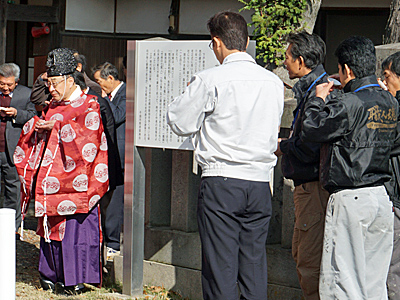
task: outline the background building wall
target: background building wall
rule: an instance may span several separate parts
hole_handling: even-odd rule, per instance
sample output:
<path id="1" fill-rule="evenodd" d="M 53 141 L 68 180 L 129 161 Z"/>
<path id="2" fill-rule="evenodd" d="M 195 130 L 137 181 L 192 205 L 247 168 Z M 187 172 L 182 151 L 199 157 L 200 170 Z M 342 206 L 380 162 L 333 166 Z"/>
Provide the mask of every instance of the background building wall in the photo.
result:
<path id="1" fill-rule="evenodd" d="M 340 42 L 350 36 L 355 35 L 360 35 L 365 36 L 371 39 L 375 45 L 380 45 L 383 41 L 383 37 L 385 33 L 385 27 L 389 16 L 390 0 L 373 1 L 371 0 L 323 0 L 314 30 L 314 32 L 320 35 L 325 42 L 327 47 L 327 54 L 325 64 L 325 68 L 329 74 L 337 73 L 337 60 L 333 53 Z"/>

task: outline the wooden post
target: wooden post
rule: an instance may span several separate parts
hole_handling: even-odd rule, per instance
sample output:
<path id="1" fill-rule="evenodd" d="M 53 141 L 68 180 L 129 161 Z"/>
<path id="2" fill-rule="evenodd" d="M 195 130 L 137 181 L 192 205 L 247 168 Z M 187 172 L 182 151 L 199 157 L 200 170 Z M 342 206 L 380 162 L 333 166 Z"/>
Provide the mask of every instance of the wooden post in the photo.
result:
<path id="1" fill-rule="evenodd" d="M 49 50 L 62 46 L 62 37 L 60 32 L 62 32 L 64 28 L 65 22 L 66 1 L 64 0 L 53 0 L 53 7 L 57 9 L 57 14 L 58 22 L 54 24 L 51 24 L 51 27 L 50 40 L 51 38 Z"/>
<path id="2" fill-rule="evenodd" d="M 7 0 L 0 0 L 0 64 L 4 64 L 5 63 L 6 55 L 6 40 L 7 20 Z"/>

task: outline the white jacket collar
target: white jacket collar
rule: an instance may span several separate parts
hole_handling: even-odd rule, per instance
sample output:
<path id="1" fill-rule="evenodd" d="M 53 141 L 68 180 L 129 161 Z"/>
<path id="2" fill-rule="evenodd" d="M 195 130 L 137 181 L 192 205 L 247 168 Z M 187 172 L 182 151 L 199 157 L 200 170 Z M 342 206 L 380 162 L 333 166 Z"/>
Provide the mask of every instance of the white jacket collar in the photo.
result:
<path id="1" fill-rule="evenodd" d="M 248 53 L 244 52 L 236 52 L 229 55 L 224 59 L 223 64 L 240 61 L 248 61 L 253 63 L 257 63 L 255 61 Z"/>

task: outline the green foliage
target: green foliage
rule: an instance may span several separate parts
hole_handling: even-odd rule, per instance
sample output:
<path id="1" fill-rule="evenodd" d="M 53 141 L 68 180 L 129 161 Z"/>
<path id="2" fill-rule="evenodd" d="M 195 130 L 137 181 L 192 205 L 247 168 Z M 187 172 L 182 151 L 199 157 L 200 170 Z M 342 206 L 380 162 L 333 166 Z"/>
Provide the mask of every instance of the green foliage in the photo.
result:
<path id="1" fill-rule="evenodd" d="M 307 7 L 307 0 L 237 0 L 245 5 L 241 10 L 254 10 L 252 17 L 252 22 L 248 26 L 254 26 L 253 34 L 256 41 L 257 58 L 262 59 L 268 65 L 280 65 L 284 59 L 285 47 L 285 39 L 289 33 L 300 30 L 303 17 L 303 15 Z"/>

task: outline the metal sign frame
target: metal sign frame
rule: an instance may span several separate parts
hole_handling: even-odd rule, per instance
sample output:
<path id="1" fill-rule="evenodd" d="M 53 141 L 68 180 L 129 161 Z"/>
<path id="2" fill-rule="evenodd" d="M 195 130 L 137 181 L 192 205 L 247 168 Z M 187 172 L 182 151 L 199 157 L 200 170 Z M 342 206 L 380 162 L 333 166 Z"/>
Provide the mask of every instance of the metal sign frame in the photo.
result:
<path id="1" fill-rule="evenodd" d="M 136 147 L 134 141 L 134 118 L 135 96 L 135 69 L 136 41 L 127 41 L 127 72 L 126 113 L 125 159 L 125 178 L 124 201 L 124 230 L 123 253 L 123 293 L 134 297 L 143 295 L 143 270 L 144 248 L 144 214 L 145 192 L 145 178 L 144 155 L 144 149 Z"/>

